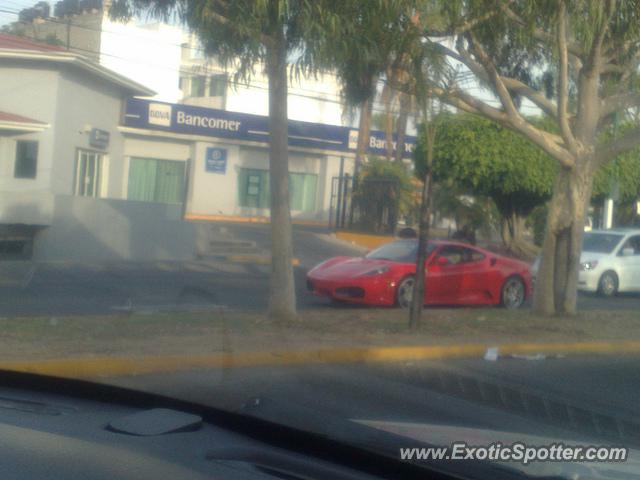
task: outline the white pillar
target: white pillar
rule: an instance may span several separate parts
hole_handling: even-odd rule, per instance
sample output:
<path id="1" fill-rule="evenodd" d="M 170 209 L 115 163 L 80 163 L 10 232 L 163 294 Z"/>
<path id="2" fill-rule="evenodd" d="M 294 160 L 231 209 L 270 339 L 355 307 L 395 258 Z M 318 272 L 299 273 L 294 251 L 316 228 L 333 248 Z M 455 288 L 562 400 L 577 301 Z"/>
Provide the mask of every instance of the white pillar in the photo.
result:
<path id="1" fill-rule="evenodd" d="M 607 229 L 612 228 L 613 224 L 613 214 L 614 204 L 613 199 L 607 198 L 604 203 L 603 216 L 603 223 L 602 228 Z"/>

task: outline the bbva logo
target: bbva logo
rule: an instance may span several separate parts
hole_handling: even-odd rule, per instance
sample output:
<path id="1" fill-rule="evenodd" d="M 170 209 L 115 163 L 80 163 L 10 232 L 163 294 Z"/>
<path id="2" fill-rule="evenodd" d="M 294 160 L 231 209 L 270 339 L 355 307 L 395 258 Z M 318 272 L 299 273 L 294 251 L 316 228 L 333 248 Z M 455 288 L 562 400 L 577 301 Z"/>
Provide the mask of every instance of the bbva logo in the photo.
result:
<path id="1" fill-rule="evenodd" d="M 170 127 L 171 125 L 172 109 L 171 105 L 156 103 L 150 103 L 148 107 L 149 109 L 148 116 L 148 120 L 149 124 Z"/>

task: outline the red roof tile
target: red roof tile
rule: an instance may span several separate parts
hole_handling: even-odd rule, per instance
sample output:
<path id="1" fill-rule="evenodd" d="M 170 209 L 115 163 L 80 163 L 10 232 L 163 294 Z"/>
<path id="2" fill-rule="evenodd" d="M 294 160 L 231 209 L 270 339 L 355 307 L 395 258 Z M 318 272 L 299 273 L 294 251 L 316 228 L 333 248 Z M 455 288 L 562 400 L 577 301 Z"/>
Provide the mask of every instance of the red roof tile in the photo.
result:
<path id="1" fill-rule="evenodd" d="M 67 51 L 61 47 L 40 42 L 25 38 L 7 34 L 0 33 L 0 49 L 15 49 L 37 51 L 44 52 L 55 51 L 53 52 L 63 51 Z"/>
<path id="2" fill-rule="evenodd" d="M 22 116 L 5 112 L 0 111 L 0 122 L 6 121 L 8 122 L 12 122 L 30 124 L 40 124 L 45 125 L 45 123 L 43 122 Z"/>

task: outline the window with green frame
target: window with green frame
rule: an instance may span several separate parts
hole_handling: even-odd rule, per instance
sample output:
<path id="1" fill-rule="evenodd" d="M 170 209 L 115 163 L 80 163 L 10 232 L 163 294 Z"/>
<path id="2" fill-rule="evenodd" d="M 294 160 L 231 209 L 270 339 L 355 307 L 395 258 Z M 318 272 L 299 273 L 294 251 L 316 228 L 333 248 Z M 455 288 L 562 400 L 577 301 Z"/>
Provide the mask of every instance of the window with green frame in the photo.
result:
<path id="1" fill-rule="evenodd" d="M 185 170 L 185 162 L 154 159 L 148 158 L 131 158 L 129 168 L 128 193 L 128 199 L 133 200 L 166 203 L 180 203 L 184 202 Z"/>
<path id="2" fill-rule="evenodd" d="M 266 170 L 241 168 L 238 175 L 239 205 L 244 207 L 263 208 L 269 208 L 270 204 L 270 185 L 269 172 Z M 291 210 L 309 212 L 315 210 L 316 202 L 317 180 L 317 175 L 313 174 L 295 173 L 289 173 L 290 205 Z"/>

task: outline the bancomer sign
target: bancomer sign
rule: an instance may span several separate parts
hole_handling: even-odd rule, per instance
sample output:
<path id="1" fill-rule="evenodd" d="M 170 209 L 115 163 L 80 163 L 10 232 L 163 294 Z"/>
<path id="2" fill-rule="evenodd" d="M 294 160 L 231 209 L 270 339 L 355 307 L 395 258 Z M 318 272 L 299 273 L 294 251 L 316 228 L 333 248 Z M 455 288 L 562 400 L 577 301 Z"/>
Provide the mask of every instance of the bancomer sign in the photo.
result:
<path id="1" fill-rule="evenodd" d="M 159 130 L 170 132 L 267 143 L 269 139 L 268 126 L 268 117 L 179 104 L 172 104 L 131 98 L 127 102 L 123 125 L 130 127 Z M 327 150 L 339 152 L 355 152 L 357 144 L 358 130 L 344 127 L 289 120 L 289 146 Z M 386 144 L 384 132 L 371 131 L 368 147 L 368 154 L 386 155 Z M 411 159 L 417 137 L 407 136 L 403 156 Z M 394 137 L 394 152 L 396 146 Z"/>

